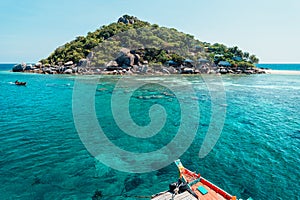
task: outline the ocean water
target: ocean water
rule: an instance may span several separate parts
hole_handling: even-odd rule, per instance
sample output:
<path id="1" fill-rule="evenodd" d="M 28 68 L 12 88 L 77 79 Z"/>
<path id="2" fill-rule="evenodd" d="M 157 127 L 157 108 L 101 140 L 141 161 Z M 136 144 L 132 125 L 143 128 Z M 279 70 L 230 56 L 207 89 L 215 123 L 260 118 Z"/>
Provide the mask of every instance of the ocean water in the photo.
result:
<path id="1" fill-rule="evenodd" d="M 292 70 L 299 71 L 300 69 L 300 64 L 257 64 L 257 67 L 264 68 L 268 68 L 274 70 Z"/>
<path id="2" fill-rule="evenodd" d="M 205 158 L 199 158 L 198 154 L 209 126 L 212 106 L 210 94 L 203 79 L 198 76 L 186 76 L 188 82 L 194 88 L 195 94 L 185 92 L 187 82 L 178 82 L 178 77 L 137 77 L 137 79 L 150 79 L 172 84 L 182 85 L 178 91 L 185 105 L 179 105 L 179 100 L 170 90 L 157 84 L 149 84 L 138 89 L 132 96 L 129 107 L 130 114 L 138 125 L 145 126 L 150 123 L 149 110 L 152 105 L 158 104 L 165 108 L 167 114 L 165 125 L 158 134 L 148 139 L 130 137 L 120 130 L 113 117 L 111 99 L 115 87 L 120 77 L 100 77 L 94 97 L 96 116 L 105 134 L 117 146 L 125 150 L 139 153 L 150 152 L 163 147 L 174 139 L 182 120 L 192 120 L 193 115 L 186 119 L 182 119 L 181 106 L 188 107 L 196 102 L 200 110 L 200 117 L 195 127 L 199 127 L 193 143 L 180 158 L 185 166 L 193 171 L 197 171 L 206 178 L 232 194 L 244 199 L 251 197 L 255 199 L 299 199 L 300 157 L 300 75 L 271 75 L 236 76 L 232 75 L 222 76 L 226 97 L 226 117 L 221 136 L 212 151 Z M 146 173 L 128 173 L 113 169 L 100 162 L 89 153 L 81 140 L 75 125 L 72 106 L 75 80 L 74 76 L 13 73 L 8 71 L 12 65 L 0 65 L 0 180 L 0 199 L 91 199 L 97 190 L 102 192 L 102 199 L 139 199 L 168 189 L 168 184 L 177 180 L 178 172 L 175 165 L 171 164 L 161 169 Z M 27 81 L 27 87 L 13 85 L 14 80 Z M 123 88 L 118 92 L 126 93 L 129 88 Z"/>

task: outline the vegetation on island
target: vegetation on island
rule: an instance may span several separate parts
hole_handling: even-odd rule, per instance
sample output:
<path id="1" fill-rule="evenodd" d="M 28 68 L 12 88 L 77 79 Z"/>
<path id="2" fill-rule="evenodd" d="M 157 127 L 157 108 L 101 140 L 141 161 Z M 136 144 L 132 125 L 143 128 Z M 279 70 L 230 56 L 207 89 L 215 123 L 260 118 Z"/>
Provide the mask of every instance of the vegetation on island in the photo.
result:
<path id="1" fill-rule="evenodd" d="M 128 24 L 117 22 L 118 23 L 113 23 L 107 26 L 103 25 L 100 28 L 93 32 L 88 32 L 87 36 L 79 36 L 74 40 L 63 45 L 58 48 L 47 58 L 40 61 L 44 64 L 49 64 L 54 65 L 60 62 L 64 63 L 69 61 L 73 61 L 74 63 L 78 63 L 80 59 L 87 57 L 92 50 L 94 48 L 101 43 L 107 39 L 113 36 L 122 32 L 128 31 L 130 29 L 136 29 L 151 25 L 147 22 L 144 22 L 134 17 L 126 16 L 126 18 L 134 20 L 134 24 L 128 23 Z"/>
<path id="2" fill-rule="evenodd" d="M 48 64 L 53 66 L 70 61 L 77 63 L 82 59 L 87 58 L 96 49 L 98 45 L 103 43 L 113 37 L 118 35 L 121 37 L 119 41 L 111 40 L 105 52 L 96 52 L 95 58 L 93 61 L 95 65 L 104 65 L 110 58 L 104 59 L 109 55 L 104 55 L 108 52 L 113 51 L 126 44 L 126 45 L 140 47 L 145 46 L 144 42 L 150 44 L 150 47 L 137 49 L 141 61 L 146 61 L 153 64 L 164 64 L 169 61 L 173 61 L 175 63 L 182 64 L 185 59 L 206 59 L 218 65 L 225 62 L 235 67 L 251 68 L 260 61 L 255 55 L 251 55 L 247 52 L 244 52 L 237 47 L 228 47 L 222 44 L 211 44 L 206 42 L 202 42 L 194 38 L 194 36 L 180 32 L 173 28 L 169 28 L 161 27 L 156 24 L 151 24 L 129 15 L 124 15 L 116 22 L 106 26 L 103 26 L 93 32 L 89 32 L 86 36 L 79 36 L 75 39 L 57 48 L 48 58 L 41 60 L 42 65 Z M 172 49 L 181 49 L 181 52 L 172 51 Z M 127 34 L 122 36 L 122 33 L 126 33 Z M 145 30 L 151 30 L 150 32 Z"/>

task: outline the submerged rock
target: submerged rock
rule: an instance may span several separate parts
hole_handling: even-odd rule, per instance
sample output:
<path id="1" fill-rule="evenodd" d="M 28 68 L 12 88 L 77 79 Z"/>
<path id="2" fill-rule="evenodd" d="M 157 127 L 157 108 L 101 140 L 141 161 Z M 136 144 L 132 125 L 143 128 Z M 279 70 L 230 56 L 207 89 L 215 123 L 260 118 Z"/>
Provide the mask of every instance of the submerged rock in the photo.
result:
<path id="1" fill-rule="evenodd" d="M 103 191 L 98 190 L 97 189 L 92 197 L 92 200 L 99 200 L 103 197 L 102 192 Z"/>
<path id="2" fill-rule="evenodd" d="M 126 178 L 124 185 L 125 185 L 125 189 L 127 192 L 132 190 L 136 188 L 143 183 L 143 180 L 141 178 L 137 177 L 130 177 Z"/>

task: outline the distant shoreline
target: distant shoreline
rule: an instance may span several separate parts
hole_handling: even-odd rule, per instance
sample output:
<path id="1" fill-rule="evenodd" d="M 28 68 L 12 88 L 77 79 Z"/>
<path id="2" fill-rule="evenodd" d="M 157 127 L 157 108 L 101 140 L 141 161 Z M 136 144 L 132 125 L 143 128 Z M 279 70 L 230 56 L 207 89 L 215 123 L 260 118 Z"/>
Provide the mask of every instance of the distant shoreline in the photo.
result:
<path id="1" fill-rule="evenodd" d="M 271 69 L 272 65 L 279 65 L 277 64 L 271 64 L 268 66 L 256 66 L 259 68 L 264 71 L 265 71 L 266 74 L 281 75 L 300 75 L 300 70 L 286 69 Z M 12 63 L 0 63 L 0 71 L 11 71 L 12 67 L 16 64 Z M 290 64 L 285 64 L 287 65 L 289 65 Z M 285 65 L 284 64 L 280 64 L 283 65 Z M 300 64 L 296 64 L 299 65 L 300 65 Z"/>
<path id="2" fill-rule="evenodd" d="M 267 73 L 265 74 L 269 74 L 284 75 L 300 75 L 300 71 L 292 70 L 275 70 L 270 69 L 266 70 L 263 70 Z"/>

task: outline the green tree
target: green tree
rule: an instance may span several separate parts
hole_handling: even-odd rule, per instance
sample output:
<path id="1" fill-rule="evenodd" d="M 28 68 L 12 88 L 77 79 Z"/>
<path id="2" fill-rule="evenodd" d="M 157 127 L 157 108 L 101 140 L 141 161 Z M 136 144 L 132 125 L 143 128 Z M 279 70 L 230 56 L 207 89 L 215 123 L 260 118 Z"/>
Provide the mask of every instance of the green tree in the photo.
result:
<path id="1" fill-rule="evenodd" d="M 249 58 L 249 59 L 252 64 L 256 64 L 260 61 L 259 60 L 255 55 L 251 55 Z"/>
<path id="2" fill-rule="evenodd" d="M 248 60 L 250 55 L 248 52 L 244 52 L 243 57 L 245 60 Z"/>
<path id="3" fill-rule="evenodd" d="M 45 59 L 40 60 L 44 64 L 58 64 L 58 62 L 63 62 L 72 61 L 76 63 L 82 58 L 86 58 L 92 51 L 94 56 L 91 62 L 97 65 L 103 65 L 114 58 L 116 52 L 119 52 L 122 47 L 127 47 L 133 50 L 138 50 L 142 60 L 146 60 L 153 63 L 164 63 L 169 60 L 172 60 L 182 65 L 184 58 L 196 59 L 200 58 L 206 58 L 217 63 L 220 61 L 228 61 L 235 66 L 252 66 L 260 60 L 254 55 L 250 56 L 248 52 L 244 52 L 236 46 L 232 47 L 228 47 L 223 44 L 216 43 L 212 45 L 210 43 L 202 42 L 194 38 L 194 36 L 180 32 L 173 28 L 160 27 L 155 24 L 151 25 L 150 23 L 139 20 L 135 17 L 124 14 L 123 18 L 127 19 L 129 23 L 123 23 L 124 19 L 118 20 L 121 22 L 111 24 L 106 26 L 102 26 L 93 32 L 88 32 L 87 36 L 78 36 L 73 40 L 58 48 Z M 195 51 L 196 46 L 200 49 L 206 49 L 203 47 L 206 47 L 207 52 Z M 244 59 L 239 62 L 234 58 L 238 56 Z M 114 36 L 116 36 L 110 40 L 110 38 Z"/>

